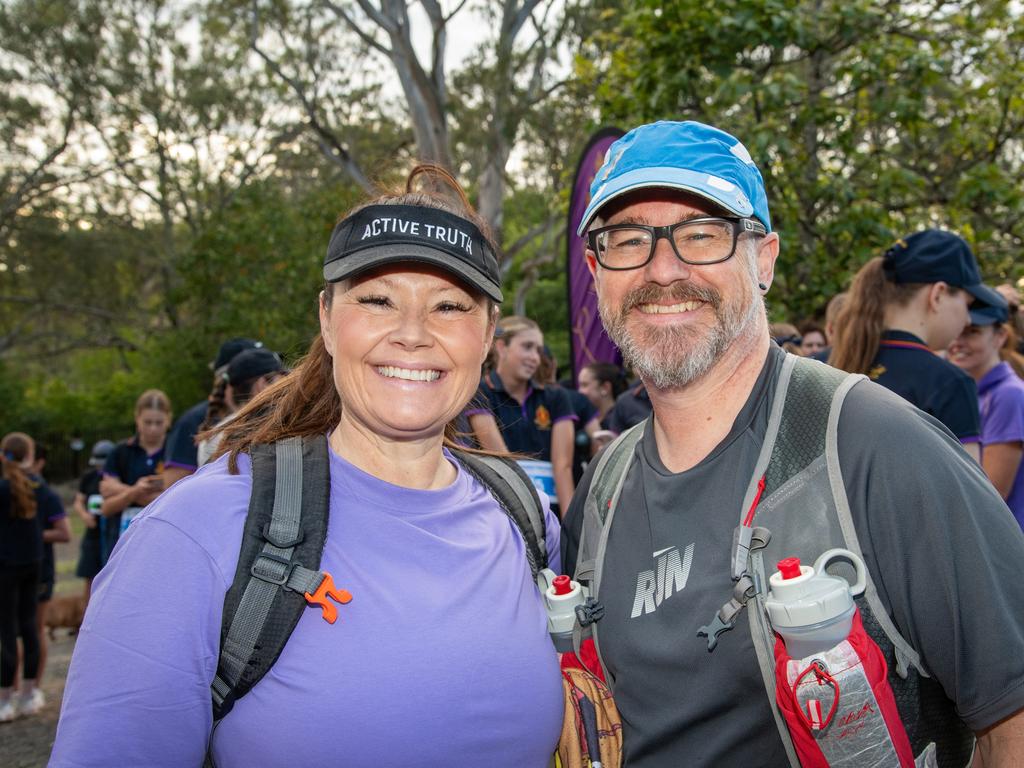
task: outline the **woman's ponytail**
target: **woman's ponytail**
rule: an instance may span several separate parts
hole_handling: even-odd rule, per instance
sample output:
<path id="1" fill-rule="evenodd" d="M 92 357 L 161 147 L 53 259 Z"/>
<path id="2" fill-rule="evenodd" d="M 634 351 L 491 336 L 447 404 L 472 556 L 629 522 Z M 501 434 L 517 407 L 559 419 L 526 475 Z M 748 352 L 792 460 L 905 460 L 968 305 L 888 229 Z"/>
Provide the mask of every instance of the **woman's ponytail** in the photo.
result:
<path id="1" fill-rule="evenodd" d="M 7 434 L 0 442 L 0 465 L 3 479 L 8 481 L 11 493 L 12 516 L 19 519 L 32 519 L 36 514 L 37 506 L 34 485 L 22 465 L 34 455 L 34 441 L 27 434 L 15 432 Z"/>

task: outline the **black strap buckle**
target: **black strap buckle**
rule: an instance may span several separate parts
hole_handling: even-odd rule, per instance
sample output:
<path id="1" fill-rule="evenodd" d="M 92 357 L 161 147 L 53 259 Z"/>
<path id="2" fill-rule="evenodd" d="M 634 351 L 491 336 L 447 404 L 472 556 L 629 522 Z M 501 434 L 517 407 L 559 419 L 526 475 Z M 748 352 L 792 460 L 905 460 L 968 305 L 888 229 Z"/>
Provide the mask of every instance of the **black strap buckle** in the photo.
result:
<path id="1" fill-rule="evenodd" d="M 604 606 L 592 597 L 588 597 L 583 605 L 576 605 L 575 612 L 580 627 L 586 628 L 602 618 L 604 614 Z"/>

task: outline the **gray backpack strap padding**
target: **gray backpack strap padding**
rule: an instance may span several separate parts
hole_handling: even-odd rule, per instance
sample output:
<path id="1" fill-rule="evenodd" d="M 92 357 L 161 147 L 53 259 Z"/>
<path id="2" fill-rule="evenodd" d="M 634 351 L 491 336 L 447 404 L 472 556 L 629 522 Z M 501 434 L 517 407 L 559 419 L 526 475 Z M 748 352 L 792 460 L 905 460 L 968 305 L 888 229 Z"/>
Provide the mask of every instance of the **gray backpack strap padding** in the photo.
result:
<path id="1" fill-rule="evenodd" d="M 599 591 L 608 537 L 613 523 L 615 510 L 638 444 L 644 433 L 647 419 L 625 431 L 606 448 L 598 461 L 584 505 L 584 514 L 576 572 L 573 579 L 588 586 L 591 597 L 595 602 L 599 601 Z M 597 657 L 610 691 L 614 685 L 614 679 L 603 661 L 598 633 L 598 623 L 594 622 L 590 627 Z M 579 657 L 579 645 L 582 640 L 581 628 L 577 620 L 573 639 L 576 652 Z"/>
<path id="2" fill-rule="evenodd" d="M 830 482 L 833 490 L 835 505 L 846 548 L 863 558 L 863 554 L 853 521 L 839 462 L 838 447 L 838 424 L 841 410 L 837 407 L 829 416 L 825 452 Z M 923 677 L 931 677 L 924 668 L 918 653 L 901 634 L 881 602 L 878 592 L 869 572 L 864 596 L 876 620 L 888 638 L 893 643 L 897 674 L 906 679 L 911 664 Z M 848 391 L 866 377 L 858 376 L 847 379 L 836 393 L 837 398 L 844 398 Z"/>
<path id="3" fill-rule="evenodd" d="M 584 503 L 583 520 L 575 580 L 589 583 L 593 581 L 600 540 L 608 515 L 617 499 L 634 454 L 635 448 L 645 431 L 647 419 L 628 429 L 613 440 L 599 456 Z"/>
<path id="4" fill-rule="evenodd" d="M 534 582 L 541 570 L 547 567 L 549 560 L 547 551 L 545 514 L 537 490 L 530 479 L 516 461 L 502 457 L 467 452 L 453 449 L 452 453 L 463 467 L 489 490 L 520 532 L 526 544 L 526 553 Z"/>
<path id="5" fill-rule="evenodd" d="M 791 768 L 800 768 L 800 763 L 787 727 L 776 704 L 776 687 L 773 648 L 770 641 L 773 636 L 763 612 L 752 606 L 747 612 L 753 643 L 769 704 Z M 788 354 L 783 362 L 770 410 L 765 436 L 740 510 L 741 520 L 754 502 L 762 476 L 766 476 L 777 440 L 789 388 L 797 357 Z M 754 550 L 747 553 L 748 563 L 733 563 L 733 574 L 749 570 L 760 594 L 766 583 L 762 552 Z M 740 556 L 740 551 L 736 550 L 733 557 Z"/>
<path id="6" fill-rule="evenodd" d="M 215 722 L 229 712 L 235 700 L 246 694 L 274 664 L 307 605 L 303 592 L 314 592 L 324 577 L 319 569 L 328 523 L 329 487 L 329 462 L 326 437 L 291 438 L 272 444 L 252 447 L 252 489 L 235 578 L 225 597 L 221 636 L 221 649 L 216 677 L 211 685 Z"/>

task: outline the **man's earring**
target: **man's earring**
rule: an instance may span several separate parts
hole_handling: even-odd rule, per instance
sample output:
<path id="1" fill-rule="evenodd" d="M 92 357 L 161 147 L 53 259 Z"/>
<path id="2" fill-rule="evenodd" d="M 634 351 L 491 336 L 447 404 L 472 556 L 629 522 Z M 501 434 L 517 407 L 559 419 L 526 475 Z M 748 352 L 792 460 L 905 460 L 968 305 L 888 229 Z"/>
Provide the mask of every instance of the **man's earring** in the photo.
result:
<path id="1" fill-rule="evenodd" d="M 761 291 L 766 291 L 768 290 L 768 286 L 764 283 L 759 281 L 758 286 Z"/>

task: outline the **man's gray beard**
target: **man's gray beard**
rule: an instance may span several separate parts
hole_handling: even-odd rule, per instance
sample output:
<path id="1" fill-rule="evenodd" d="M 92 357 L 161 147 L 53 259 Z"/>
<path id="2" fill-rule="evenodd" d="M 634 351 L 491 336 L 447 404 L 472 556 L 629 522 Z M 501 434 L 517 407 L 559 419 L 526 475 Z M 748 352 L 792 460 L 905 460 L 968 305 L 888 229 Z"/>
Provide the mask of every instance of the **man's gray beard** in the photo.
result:
<path id="1" fill-rule="evenodd" d="M 648 283 L 625 295 L 621 308 L 614 312 L 603 301 L 599 301 L 599 312 L 606 331 L 621 351 L 627 365 L 649 386 L 659 389 L 681 388 L 705 375 L 729 346 L 765 312 L 762 296 L 751 289 L 744 306 L 724 306 L 721 295 L 712 289 L 681 282 L 665 288 Z M 666 299 L 678 303 L 694 299 L 706 302 L 713 309 L 716 321 L 710 328 L 690 326 L 642 327 L 638 329 L 639 338 L 634 338 L 627 329 L 627 318 L 631 309 L 638 305 Z"/>

